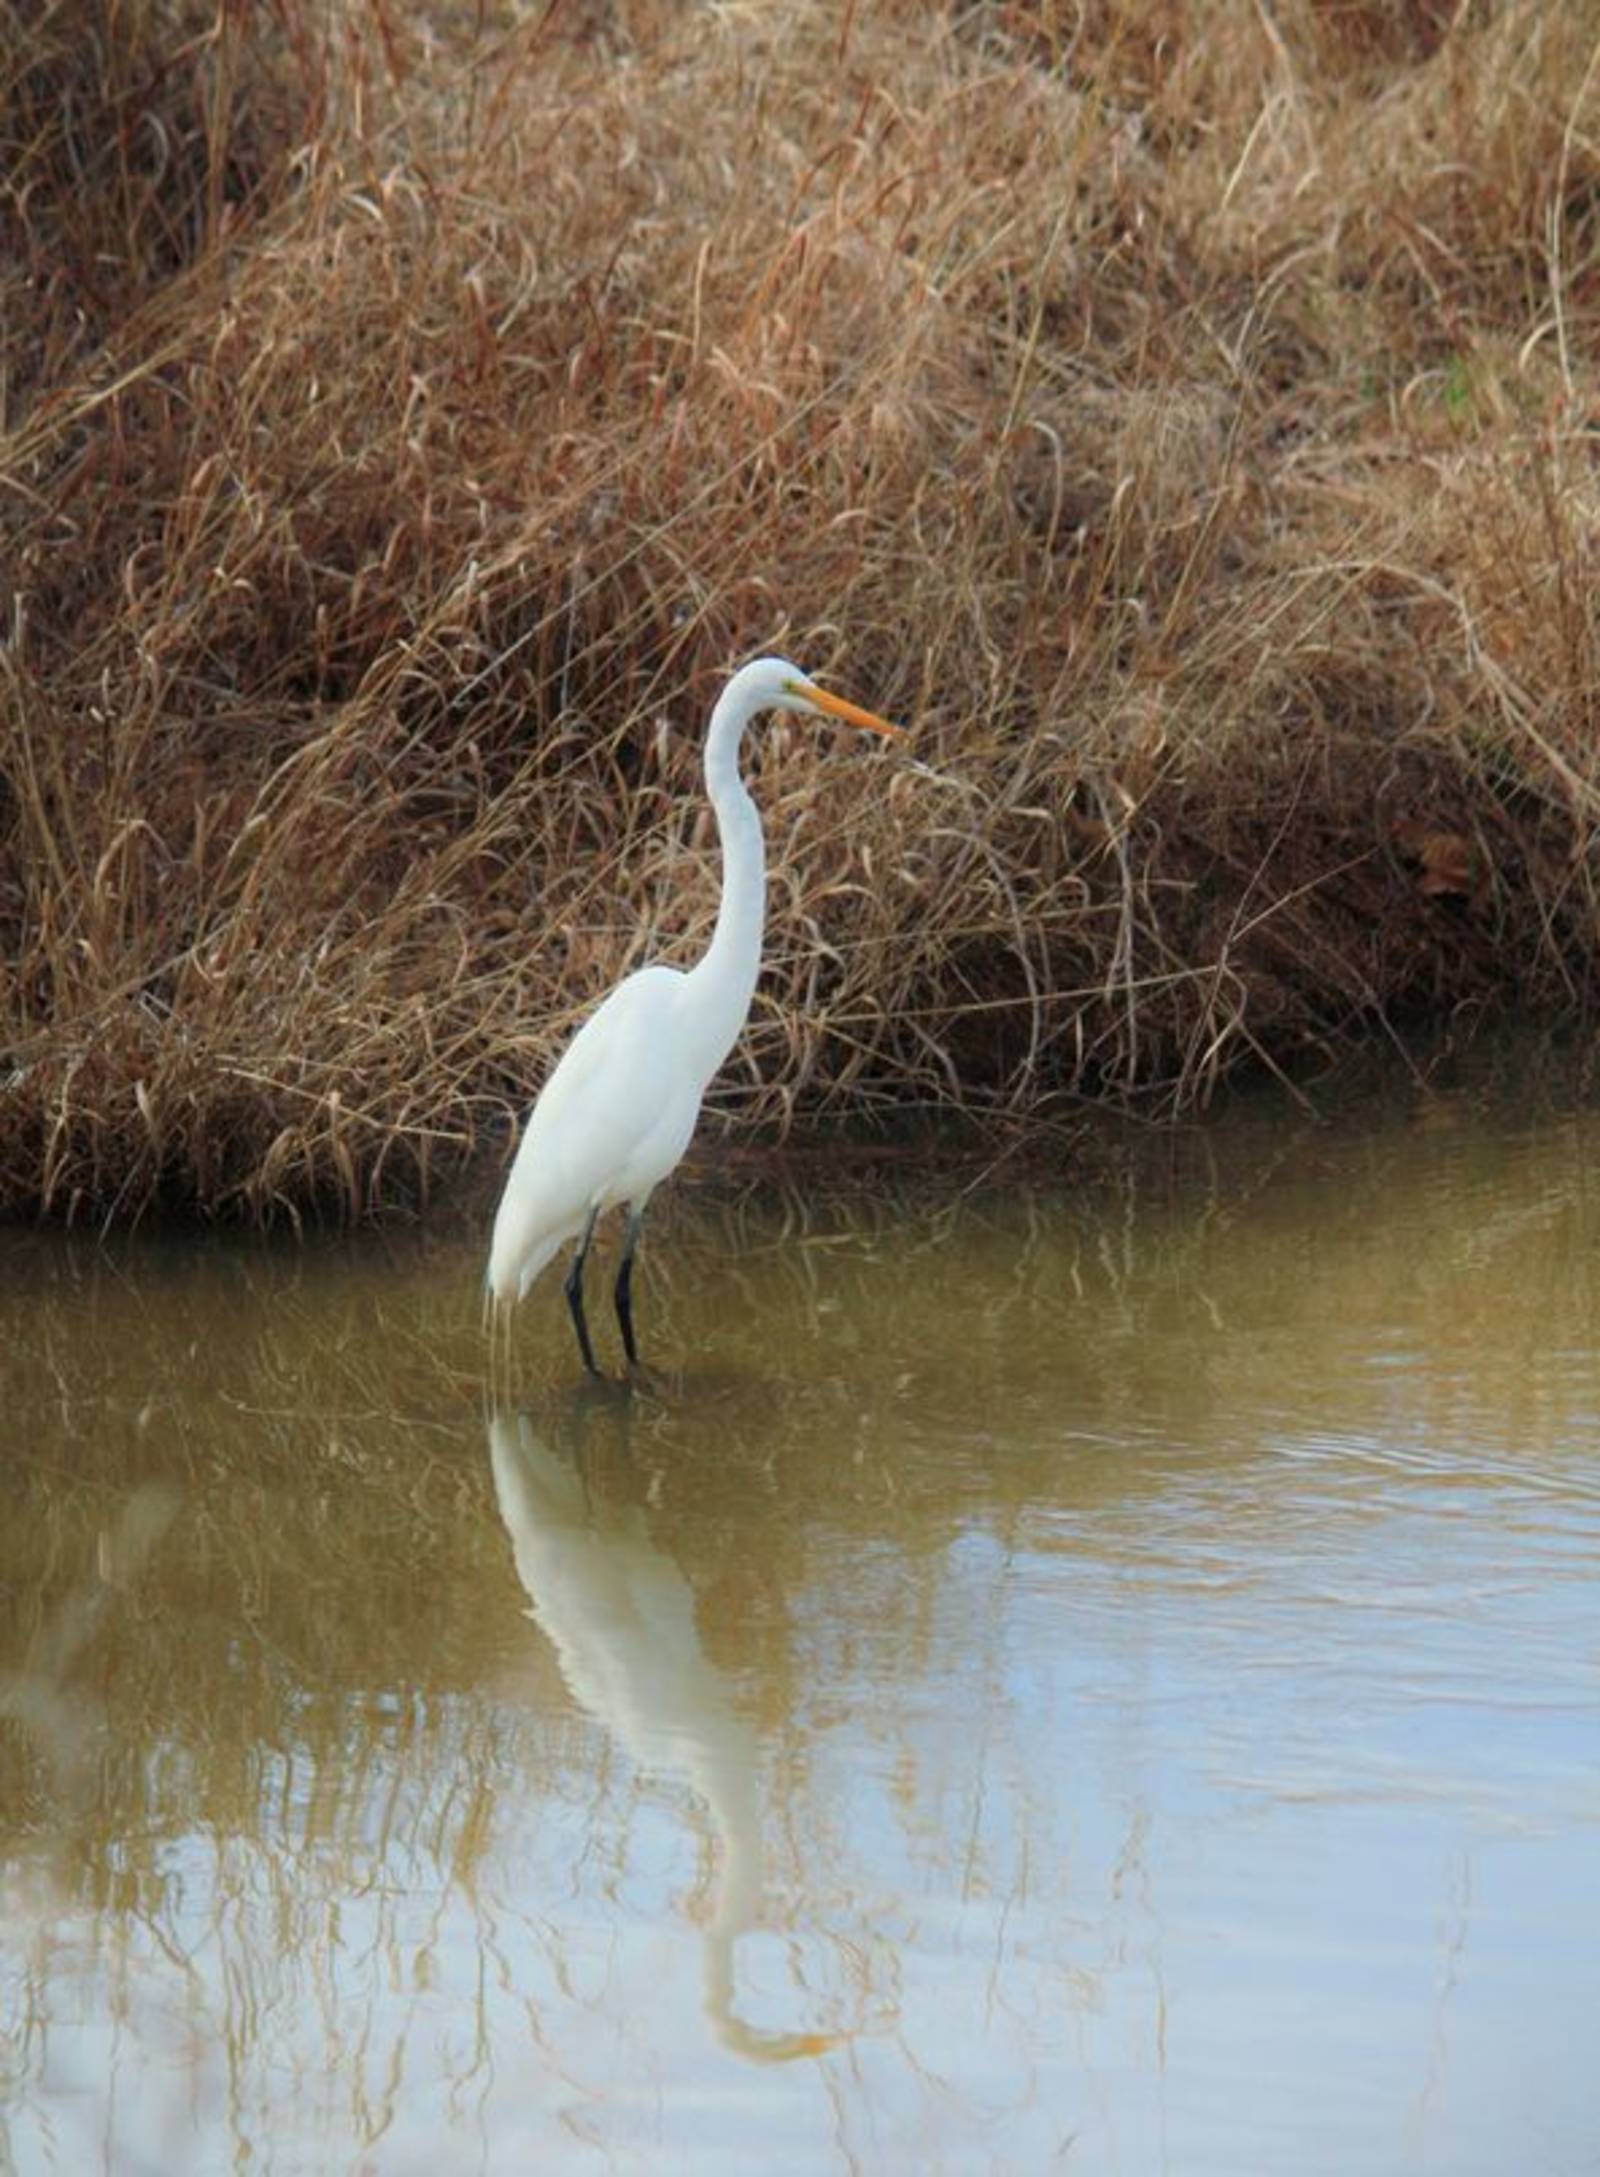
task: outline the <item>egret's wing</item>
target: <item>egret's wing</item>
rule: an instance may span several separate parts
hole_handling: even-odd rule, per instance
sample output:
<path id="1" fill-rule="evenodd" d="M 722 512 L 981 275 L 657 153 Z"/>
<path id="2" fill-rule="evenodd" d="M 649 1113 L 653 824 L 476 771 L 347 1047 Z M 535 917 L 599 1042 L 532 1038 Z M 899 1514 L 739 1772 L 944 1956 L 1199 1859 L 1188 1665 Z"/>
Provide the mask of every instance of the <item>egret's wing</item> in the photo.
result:
<path id="1" fill-rule="evenodd" d="M 525 1290 L 566 1238 L 581 1230 L 592 1204 L 610 1197 L 610 1186 L 656 1121 L 669 1088 L 681 976 L 669 968 L 652 966 L 616 987 L 573 1038 L 545 1085 L 528 1120 L 496 1218 L 489 1272 L 491 1290 L 503 1297 Z"/>

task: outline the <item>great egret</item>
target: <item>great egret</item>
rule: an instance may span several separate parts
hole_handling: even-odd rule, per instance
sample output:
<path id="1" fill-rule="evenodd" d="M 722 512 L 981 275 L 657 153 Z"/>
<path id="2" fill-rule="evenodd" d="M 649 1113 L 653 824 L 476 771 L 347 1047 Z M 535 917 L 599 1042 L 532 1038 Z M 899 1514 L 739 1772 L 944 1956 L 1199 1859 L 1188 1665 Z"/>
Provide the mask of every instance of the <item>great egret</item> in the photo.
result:
<path id="1" fill-rule="evenodd" d="M 689 1144 L 704 1092 L 744 1025 L 758 975 L 764 914 L 764 849 L 760 817 L 739 776 L 737 754 L 751 718 L 766 709 L 832 717 L 879 734 L 900 737 L 901 729 L 818 686 L 786 659 L 767 657 L 749 663 L 732 676 L 713 709 L 705 744 L 704 773 L 723 854 L 723 884 L 714 933 L 705 955 L 687 972 L 656 964 L 638 970 L 612 989 L 571 1040 L 534 1104 L 495 1216 L 487 1276 L 489 1294 L 502 1311 L 521 1299 L 567 1239 L 578 1239 L 564 1288 L 584 1366 L 597 1373 L 583 1302 L 583 1271 L 597 1218 L 607 1207 L 626 1205 L 626 1228 L 613 1299 L 628 1363 L 638 1364 L 631 1301 L 632 1264 L 646 1204 L 655 1186 L 675 1168 Z"/>

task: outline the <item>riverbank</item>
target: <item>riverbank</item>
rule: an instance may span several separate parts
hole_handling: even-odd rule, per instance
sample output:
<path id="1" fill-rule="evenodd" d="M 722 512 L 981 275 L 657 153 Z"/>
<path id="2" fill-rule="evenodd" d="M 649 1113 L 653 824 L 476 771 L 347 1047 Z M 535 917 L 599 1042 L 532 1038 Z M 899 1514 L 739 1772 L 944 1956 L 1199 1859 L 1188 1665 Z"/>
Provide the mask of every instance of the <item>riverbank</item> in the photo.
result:
<path id="1" fill-rule="evenodd" d="M 58 1214 L 369 1212 L 493 1158 L 575 1018 L 643 957 L 690 958 L 714 915 L 718 865 L 697 782 L 703 716 L 730 662 L 778 646 L 916 732 L 916 760 L 768 728 L 747 755 L 773 855 L 767 973 L 717 1106 L 743 1133 L 942 1111 L 1027 1126 L 1089 1098 L 1154 1115 L 1192 1109 L 1241 1068 L 1299 1069 L 1460 1016 L 1580 1017 L 1596 970 L 1596 430 L 1600 398 L 1600 84 L 1581 10 L 1246 6 L 998 9 L 558 7 L 508 31 L 449 7 L 253 10 L 76 4 L 55 9 L 2 80 L 0 456 L 0 1209 Z"/>

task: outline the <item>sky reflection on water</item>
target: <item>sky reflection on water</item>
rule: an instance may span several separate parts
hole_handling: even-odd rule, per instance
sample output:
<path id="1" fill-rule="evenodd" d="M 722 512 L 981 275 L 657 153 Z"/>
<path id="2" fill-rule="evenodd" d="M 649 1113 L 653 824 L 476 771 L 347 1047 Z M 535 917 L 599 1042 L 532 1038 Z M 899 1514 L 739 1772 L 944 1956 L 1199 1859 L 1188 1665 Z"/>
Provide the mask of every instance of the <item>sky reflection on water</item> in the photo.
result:
<path id="1" fill-rule="evenodd" d="M 17 1234 L 0 1296 L 12 1380 L 0 1526 L 0 2168 L 82 2168 L 822 2170 L 1571 2171 L 1593 2168 L 1592 2022 L 1600 1996 L 1600 1471 L 1592 1121 L 1556 1116 L 1535 1127 L 1434 1099 L 1364 1129 L 1223 1128 L 1186 1159 L 1083 1194 L 1017 1184 L 749 1195 L 682 1189 L 647 1262 L 640 1323 L 660 1371 L 636 1391 L 576 1386 L 557 1292 L 529 1309 L 512 1386 L 486 1384 L 471 1247 L 446 1237 L 290 1251 L 169 1241 L 114 1252 Z"/>

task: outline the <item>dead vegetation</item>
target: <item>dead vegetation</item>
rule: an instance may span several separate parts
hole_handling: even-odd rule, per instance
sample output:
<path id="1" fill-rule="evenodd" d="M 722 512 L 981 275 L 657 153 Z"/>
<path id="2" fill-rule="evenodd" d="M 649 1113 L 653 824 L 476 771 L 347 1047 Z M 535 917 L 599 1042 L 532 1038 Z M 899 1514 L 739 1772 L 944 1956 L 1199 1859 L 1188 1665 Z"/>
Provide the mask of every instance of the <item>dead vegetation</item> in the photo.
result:
<path id="1" fill-rule="evenodd" d="M 1087 1094 L 1170 1111 L 1248 1062 L 1285 1069 L 1462 1008 L 1585 1009 L 1597 962 L 1596 522 L 1600 509 L 1600 35 L 1588 11 L 1531 0 L 1104 0 L 765 6 L 571 0 L 515 18 L 458 4 L 66 0 L 0 11 L 0 1207 L 109 1217 L 146 1208 L 368 1211 L 496 1151 L 578 1012 L 647 953 L 686 958 L 708 933 L 718 869 L 697 782 L 700 726 L 720 676 L 744 654 L 779 646 L 916 730 L 920 766 L 773 727 L 749 751 L 774 853 L 768 971 L 720 1105 L 767 1127 L 921 1107 L 1034 1122 Z"/>

